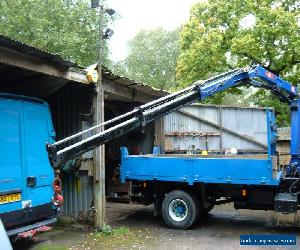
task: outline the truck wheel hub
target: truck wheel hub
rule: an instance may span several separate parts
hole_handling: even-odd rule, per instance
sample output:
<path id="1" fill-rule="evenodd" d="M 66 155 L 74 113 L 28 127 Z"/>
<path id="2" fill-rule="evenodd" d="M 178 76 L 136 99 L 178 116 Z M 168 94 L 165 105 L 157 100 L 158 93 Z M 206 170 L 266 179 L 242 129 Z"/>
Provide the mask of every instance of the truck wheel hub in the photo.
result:
<path id="1" fill-rule="evenodd" d="M 182 221 L 187 217 L 188 211 L 188 207 L 186 203 L 186 202 L 181 199 L 174 199 L 176 200 L 172 200 L 169 205 L 169 209 L 168 207 L 170 217 L 175 221 Z"/>

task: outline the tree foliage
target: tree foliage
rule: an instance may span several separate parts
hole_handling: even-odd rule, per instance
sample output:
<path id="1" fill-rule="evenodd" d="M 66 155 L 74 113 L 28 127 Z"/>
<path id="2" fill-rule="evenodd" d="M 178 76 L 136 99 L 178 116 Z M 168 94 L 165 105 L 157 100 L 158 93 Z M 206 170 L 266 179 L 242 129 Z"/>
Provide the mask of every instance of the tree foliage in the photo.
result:
<path id="1" fill-rule="evenodd" d="M 116 66 L 116 72 L 124 75 L 134 80 L 149 84 L 154 87 L 167 90 L 175 86 L 176 66 L 177 59 L 179 52 L 179 29 L 167 31 L 162 28 L 158 28 L 153 30 L 142 30 L 136 34 L 136 35 L 133 39 L 129 41 L 129 54 L 123 62 L 119 62 Z"/>
<path id="2" fill-rule="evenodd" d="M 184 27 L 180 37 L 180 45 L 181 53 L 179 57 L 177 68 L 177 77 L 180 85 L 185 86 L 189 83 L 199 79 L 204 79 L 208 77 L 212 74 L 220 73 L 235 67 L 239 67 L 247 65 L 252 61 L 257 62 L 276 74 L 281 76 L 295 84 L 300 77 L 300 35 L 299 31 L 300 21 L 300 2 L 295 0 L 233 0 L 229 1 L 221 0 L 210 0 L 206 3 L 198 3 L 192 7 L 190 20 Z M 252 98 L 257 104 L 267 106 L 274 106 L 279 115 L 279 123 L 284 124 L 288 119 L 287 106 L 274 99 L 268 92 L 259 90 Z M 223 95 L 219 95 L 217 99 L 212 100 L 220 103 Z"/>
<path id="3" fill-rule="evenodd" d="M 89 65 L 97 61 L 98 45 L 98 35 L 99 25 L 97 11 L 90 8 L 90 0 L 5 0 L 7 1 L 0 0 L 0 33 L 7 36 L 39 48 L 52 53 L 58 54 L 67 59 L 74 61 L 80 65 L 85 66 Z M 105 45 L 104 55 L 107 57 L 107 49 Z M 108 23 L 106 19 L 104 26 Z"/>

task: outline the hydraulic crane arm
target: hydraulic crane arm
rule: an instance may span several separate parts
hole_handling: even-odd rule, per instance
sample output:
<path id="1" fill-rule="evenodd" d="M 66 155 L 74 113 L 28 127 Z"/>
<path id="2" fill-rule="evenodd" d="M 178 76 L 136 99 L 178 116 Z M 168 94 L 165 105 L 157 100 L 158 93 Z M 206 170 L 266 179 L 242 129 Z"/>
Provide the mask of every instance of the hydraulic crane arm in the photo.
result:
<path id="1" fill-rule="evenodd" d="M 242 83 L 247 83 L 253 86 L 268 89 L 270 90 L 282 100 L 290 104 L 294 99 L 297 95 L 297 88 L 293 86 L 293 85 L 270 72 L 258 65 L 257 66 L 253 66 L 248 69 L 244 69 L 238 74 L 229 79 L 226 80 L 218 84 L 213 83 L 204 85 L 200 88 L 201 100 L 214 94 L 228 89 L 232 87 L 236 86 Z"/>
<path id="2" fill-rule="evenodd" d="M 242 84 L 250 84 L 254 86 L 266 88 L 272 90 L 282 100 L 292 104 L 297 96 L 297 88 L 266 70 L 260 66 L 253 66 L 246 68 L 238 68 L 204 81 L 200 81 L 196 82 L 191 86 L 180 91 L 161 98 L 143 105 L 125 114 L 88 129 L 57 142 L 53 144 L 47 144 L 47 149 L 51 165 L 55 168 L 60 167 L 63 163 L 97 147 L 119 136 L 139 127 L 143 127 L 147 124 L 185 105 L 189 104 L 198 100 L 202 100 L 217 93 Z M 300 156 L 300 145 L 295 145 L 298 147 Z M 94 135 L 89 135 L 94 131 Z M 104 125 L 106 127 L 103 131 Z M 74 143 L 75 139 L 78 140 Z M 300 124 L 300 118 L 298 118 Z"/>

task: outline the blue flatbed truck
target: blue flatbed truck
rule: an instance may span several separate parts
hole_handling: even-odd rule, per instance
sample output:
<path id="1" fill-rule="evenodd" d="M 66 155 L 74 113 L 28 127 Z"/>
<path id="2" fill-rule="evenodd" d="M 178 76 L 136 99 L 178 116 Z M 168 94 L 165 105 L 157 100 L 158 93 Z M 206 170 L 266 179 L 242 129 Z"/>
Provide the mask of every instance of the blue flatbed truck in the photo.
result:
<path id="1" fill-rule="evenodd" d="M 140 191 L 143 195 L 145 204 L 155 203 L 155 213 L 161 213 L 166 224 L 170 227 L 176 229 L 187 229 L 208 212 L 216 205 L 233 201 L 236 209 L 251 209 L 274 210 L 285 214 L 296 213 L 299 207 L 300 179 L 300 100 L 297 87 L 284 80 L 258 65 L 252 65 L 248 67 L 235 69 L 202 82 L 197 82 L 187 88 L 143 105 L 125 114 L 52 144 L 46 144 L 51 164 L 55 168 L 59 168 L 63 163 L 131 130 L 141 127 L 183 106 L 198 100 L 203 100 L 221 91 L 241 85 L 251 85 L 272 91 L 280 100 L 289 104 L 291 112 L 291 161 L 285 172 L 278 168 L 276 157 L 276 127 L 274 115 L 270 110 L 266 113 L 268 137 L 268 151 L 266 156 L 258 158 L 255 154 L 249 158 L 222 156 L 216 158 L 208 156 L 204 158 L 198 156 L 190 158 L 183 155 L 171 156 L 160 154 L 159 148 L 154 148 L 153 155 L 129 155 L 126 148 L 121 148 L 121 182 L 132 181 L 140 185 Z M 63 144 L 71 141 L 77 139 L 76 143 Z"/>
<path id="2" fill-rule="evenodd" d="M 44 101 L 34 98 L 9 94 L 0 94 L 0 196 L 0 217 L 6 229 L 8 236 L 13 237 L 28 231 L 35 230 L 47 225 L 53 224 L 56 220 L 56 209 L 52 202 L 53 190 L 54 171 L 50 164 L 45 146 L 45 142 L 54 142 L 54 131 L 52 126 L 52 122 L 48 105 Z"/>

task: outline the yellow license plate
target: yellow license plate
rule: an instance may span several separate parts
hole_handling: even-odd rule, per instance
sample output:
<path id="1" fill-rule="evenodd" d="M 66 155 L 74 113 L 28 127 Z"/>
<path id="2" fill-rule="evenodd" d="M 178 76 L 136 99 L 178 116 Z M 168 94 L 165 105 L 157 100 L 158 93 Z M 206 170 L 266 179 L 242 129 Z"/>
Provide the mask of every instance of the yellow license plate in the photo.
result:
<path id="1" fill-rule="evenodd" d="M 15 194 L 1 195 L 0 198 L 0 204 L 3 204 L 12 202 L 16 202 L 21 200 L 21 194 L 19 193 L 13 193 Z"/>

